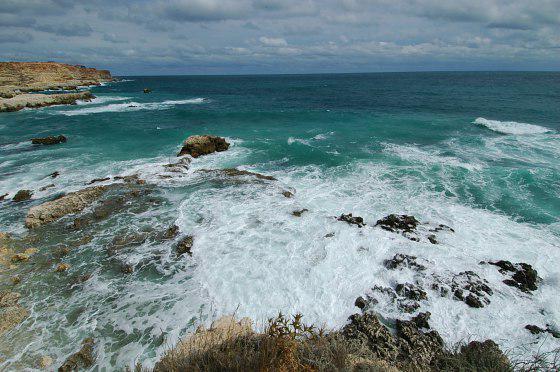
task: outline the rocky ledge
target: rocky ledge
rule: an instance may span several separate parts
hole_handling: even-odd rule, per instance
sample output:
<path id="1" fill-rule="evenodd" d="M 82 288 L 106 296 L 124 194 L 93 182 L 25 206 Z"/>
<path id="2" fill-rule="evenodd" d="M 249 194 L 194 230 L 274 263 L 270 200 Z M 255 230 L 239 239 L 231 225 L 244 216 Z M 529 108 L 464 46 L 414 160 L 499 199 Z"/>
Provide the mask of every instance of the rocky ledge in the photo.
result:
<path id="1" fill-rule="evenodd" d="M 0 112 L 9 112 L 18 111 L 27 108 L 37 108 L 55 105 L 74 104 L 79 100 L 88 101 L 95 98 L 88 90 L 83 92 L 59 94 L 19 94 L 9 98 L 0 98 Z"/>

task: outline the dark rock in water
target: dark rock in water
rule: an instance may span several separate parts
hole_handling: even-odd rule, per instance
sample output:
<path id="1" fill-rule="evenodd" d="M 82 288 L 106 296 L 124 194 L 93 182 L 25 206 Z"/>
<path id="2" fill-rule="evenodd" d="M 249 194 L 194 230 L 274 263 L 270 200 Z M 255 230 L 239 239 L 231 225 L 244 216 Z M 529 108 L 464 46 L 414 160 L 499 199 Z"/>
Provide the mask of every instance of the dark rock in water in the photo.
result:
<path id="1" fill-rule="evenodd" d="M 179 233 L 179 227 L 176 225 L 172 225 L 165 231 L 162 237 L 165 240 L 170 240 L 175 238 Z"/>
<path id="2" fill-rule="evenodd" d="M 332 232 L 327 234 L 323 237 L 327 238 L 331 238 L 335 236 L 335 234 L 336 233 Z"/>
<path id="3" fill-rule="evenodd" d="M 226 151 L 230 145 L 224 138 L 216 136 L 210 135 L 195 135 L 189 137 L 184 141 L 183 146 L 178 155 L 178 156 L 189 155 L 196 158 L 202 155 L 210 154 L 216 152 Z"/>
<path id="4" fill-rule="evenodd" d="M 508 261 L 501 260 L 487 263 L 499 267 L 499 271 L 504 275 L 511 275 L 511 279 L 507 279 L 502 281 L 507 285 L 516 287 L 522 291 L 528 293 L 537 290 L 537 285 L 540 280 L 537 272 L 531 265 L 524 263 L 518 263 L 514 264 Z"/>
<path id="5" fill-rule="evenodd" d="M 148 94 L 146 93 L 150 93 L 153 91 L 149 88 L 144 88 L 143 91 L 143 93 Z"/>
<path id="6" fill-rule="evenodd" d="M 435 235 L 431 234 L 427 236 L 427 237 L 430 242 L 430 243 L 434 244 L 438 244 L 438 242 Z"/>
<path id="7" fill-rule="evenodd" d="M 197 172 L 206 173 L 215 173 L 222 174 L 229 177 L 250 176 L 254 177 L 261 180 L 276 181 L 277 179 L 271 176 L 265 175 L 259 173 L 236 169 L 237 168 L 227 168 L 223 169 L 201 169 Z"/>
<path id="8" fill-rule="evenodd" d="M 409 268 L 416 271 L 422 271 L 426 269 L 425 265 L 420 264 L 416 261 L 419 259 L 415 256 L 411 256 L 398 253 L 393 258 L 384 262 L 385 267 L 389 269 L 394 269 Z"/>
<path id="9" fill-rule="evenodd" d="M 409 283 L 402 284 L 397 284 L 395 288 L 396 293 L 408 299 L 418 301 L 427 299 L 427 294 L 424 290 L 417 286 L 413 284 Z"/>
<path id="10" fill-rule="evenodd" d="M 433 278 L 437 281 L 432 285 L 432 289 L 439 291 L 441 296 L 445 297 L 452 293 L 453 299 L 465 302 L 469 307 L 480 308 L 490 303 L 489 297 L 494 293 L 485 279 L 481 279 L 477 274 L 471 271 L 465 271 L 453 276 L 451 283 L 447 283 L 436 276 Z"/>
<path id="11" fill-rule="evenodd" d="M 350 214 L 343 214 L 339 217 L 336 219 L 339 221 L 346 222 L 349 224 L 354 224 L 361 228 L 362 227 L 366 225 L 364 222 L 362 217 L 357 217 L 359 216 L 353 217 L 351 212 Z"/>
<path id="12" fill-rule="evenodd" d="M 536 335 L 542 333 L 547 333 L 551 334 L 554 338 L 560 338 L 560 332 L 558 332 L 550 328 L 550 327 L 547 323 L 547 328 L 545 329 L 535 325 L 527 325 L 526 324 L 525 329 L 529 330 L 532 334 Z"/>
<path id="13" fill-rule="evenodd" d="M 477 341 L 473 341 L 466 345 L 461 347 L 460 352 L 460 358 L 462 362 L 461 370 L 467 366 L 469 371 L 512 371 L 511 365 L 507 357 L 503 353 L 495 342 L 491 340 L 487 340 L 482 342 Z M 439 366 L 439 370 L 451 371 L 458 370 L 458 366 L 448 367 L 450 366 L 445 366 L 445 357 L 442 360 L 443 365 Z"/>
<path id="14" fill-rule="evenodd" d="M 287 191 L 283 191 L 282 194 L 284 197 L 289 198 L 293 197 L 294 194 L 292 192 L 285 190 Z"/>
<path id="15" fill-rule="evenodd" d="M 301 217 L 303 213 L 307 212 L 309 210 L 305 208 L 304 209 L 298 210 L 292 212 L 292 215 L 296 217 Z"/>
<path id="16" fill-rule="evenodd" d="M 408 364 L 412 366 L 411 370 L 419 370 L 428 366 L 440 358 L 444 351 L 444 343 L 438 332 L 434 330 L 426 332 L 421 331 L 416 323 L 412 320 L 408 321 L 397 319 L 396 322 L 397 338 L 399 336 L 401 355 L 411 361 Z"/>
<path id="17" fill-rule="evenodd" d="M 58 135 L 60 136 L 50 136 L 42 138 L 34 138 L 31 140 L 33 144 L 52 145 L 66 142 L 67 138 L 62 135 Z"/>
<path id="18" fill-rule="evenodd" d="M 15 195 L 12 200 L 15 202 L 20 202 L 25 201 L 30 199 L 33 194 L 34 193 L 30 190 L 19 190 Z"/>
<path id="19" fill-rule="evenodd" d="M 128 264 L 122 264 L 121 267 L 121 272 L 125 274 L 130 274 L 134 272 L 134 267 L 132 265 Z"/>
<path id="20" fill-rule="evenodd" d="M 55 178 L 59 176 L 61 174 L 57 171 L 54 172 L 49 175 L 49 176 L 54 179 Z"/>
<path id="21" fill-rule="evenodd" d="M 95 183 L 107 181 L 111 179 L 110 177 L 106 177 L 104 178 L 97 178 L 92 180 L 87 183 L 86 184 L 86 185 L 90 185 Z"/>
<path id="22" fill-rule="evenodd" d="M 444 231 L 446 231 L 454 232 L 456 231 L 452 228 L 448 226 L 443 224 L 439 224 L 439 225 L 429 231 L 435 232 Z"/>
<path id="23" fill-rule="evenodd" d="M 2 195 L 0 195 L 0 201 L 4 201 L 5 199 L 5 198 L 10 194 L 6 193 Z"/>
<path id="24" fill-rule="evenodd" d="M 114 255 L 120 250 L 125 248 L 134 246 L 138 246 L 144 243 L 147 239 L 148 235 L 144 233 L 132 233 L 128 234 L 123 234 L 115 236 L 112 241 L 107 248 L 107 253 L 110 255 Z"/>
<path id="25" fill-rule="evenodd" d="M 189 235 L 181 239 L 177 245 L 176 250 L 178 254 L 178 255 L 187 254 L 192 257 L 192 252 L 191 250 L 193 246 L 194 240 L 193 242 L 193 237 Z"/>
<path id="26" fill-rule="evenodd" d="M 87 369 L 93 365 L 95 360 L 94 351 L 95 341 L 91 338 L 86 338 L 82 343 L 82 348 L 77 352 L 73 354 L 69 357 L 66 360 L 58 369 L 59 372 L 71 372 L 80 370 Z"/>
<path id="27" fill-rule="evenodd" d="M 379 226 L 384 229 L 388 231 L 395 232 L 401 231 L 402 232 L 413 232 L 416 228 L 420 222 L 413 216 L 392 214 L 377 221 L 375 226 Z"/>
<path id="28" fill-rule="evenodd" d="M 363 310 L 368 306 L 368 301 L 366 301 L 363 297 L 359 296 L 355 301 L 354 305 L 360 309 Z"/>
<path id="29" fill-rule="evenodd" d="M 431 316 L 431 312 L 423 312 L 412 318 L 411 321 L 415 323 L 418 328 L 424 328 L 429 329 L 431 328 L 428 322 Z"/>
<path id="30" fill-rule="evenodd" d="M 54 184 L 50 184 L 45 186 L 44 186 L 40 188 L 39 187 L 39 191 L 44 191 L 50 188 L 56 187 L 55 186 Z"/>

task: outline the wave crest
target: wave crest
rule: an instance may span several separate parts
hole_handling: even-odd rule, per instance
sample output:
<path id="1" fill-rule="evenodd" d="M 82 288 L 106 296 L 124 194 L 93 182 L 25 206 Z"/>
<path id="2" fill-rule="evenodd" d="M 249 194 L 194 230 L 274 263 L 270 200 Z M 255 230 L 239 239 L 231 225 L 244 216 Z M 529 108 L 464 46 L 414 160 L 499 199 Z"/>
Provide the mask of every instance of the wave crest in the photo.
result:
<path id="1" fill-rule="evenodd" d="M 521 123 L 513 121 L 505 121 L 491 120 L 480 117 L 473 122 L 475 124 L 484 126 L 493 131 L 504 134 L 522 135 L 547 133 L 552 131 L 551 129 L 533 124 Z"/>
<path id="2" fill-rule="evenodd" d="M 71 110 L 60 110 L 55 112 L 56 114 L 60 114 L 68 116 L 85 115 L 99 113 L 118 112 L 122 112 L 146 110 L 165 110 L 177 105 L 192 104 L 200 104 L 206 101 L 204 98 L 192 98 L 194 99 L 177 100 L 175 101 L 171 100 L 160 102 L 155 102 L 141 103 L 137 102 L 115 103 L 102 106 L 90 107 Z"/>

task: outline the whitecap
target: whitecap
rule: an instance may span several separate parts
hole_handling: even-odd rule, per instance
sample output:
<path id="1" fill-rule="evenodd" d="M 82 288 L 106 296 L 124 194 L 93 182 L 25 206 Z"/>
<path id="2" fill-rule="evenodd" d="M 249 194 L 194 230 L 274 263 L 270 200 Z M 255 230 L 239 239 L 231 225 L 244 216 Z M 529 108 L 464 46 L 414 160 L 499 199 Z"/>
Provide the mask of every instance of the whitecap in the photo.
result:
<path id="1" fill-rule="evenodd" d="M 133 101 L 122 103 L 115 103 L 102 106 L 90 107 L 78 109 L 63 110 L 53 111 L 52 113 L 70 116 L 84 115 L 100 113 L 117 112 L 124 112 L 146 110 L 165 110 L 177 105 L 194 104 L 199 104 L 204 102 L 204 98 L 195 98 L 191 99 L 172 101 L 154 102 L 142 103 Z"/>
<path id="2" fill-rule="evenodd" d="M 551 129 L 537 125 L 512 121 L 505 121 L 491 120 L 479 117 L 472 123 L 475 124 L 484 126 L 493 131 L 504 134 L 522 135 L 537 134 L 547 133 L 552 131 Z"/>
<path id="3" fill-rule="evenodd" d="M 299 143 L 307 146 L 311 146 L 310 145 L 309 141 L 303 139 L 291 137 L 289 137 L 287 141 L 288 144 L 290 145 L 294 143 Z"/>

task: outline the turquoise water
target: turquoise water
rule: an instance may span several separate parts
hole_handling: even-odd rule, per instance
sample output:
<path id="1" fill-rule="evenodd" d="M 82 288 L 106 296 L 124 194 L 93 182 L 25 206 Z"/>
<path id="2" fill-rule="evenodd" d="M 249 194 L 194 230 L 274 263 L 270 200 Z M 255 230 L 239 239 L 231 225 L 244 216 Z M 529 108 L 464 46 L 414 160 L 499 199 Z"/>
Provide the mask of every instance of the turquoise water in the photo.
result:
<path id="1" fill-rule="evenodd" d="M 137 209 L 122 211 L 80 233 L 65 228 L 72 218 L 40 231 L 36 265 L 20 269 L 22 304 L 33 309 L 31 317 L 13 333 L 13 343 L 0 345 L 4 366 L 19 366 L 46 352 L 60 363 L 87 336 L 99 341 L 98 367 L 109 369 L 141 361 L 150 366 L 167 347 L 196 324 L 233 311 L 260 321 L 277 312 L 303 312 L 309 320 L 337 328 L 354 311 L 354 299 L 372 287 L 412 279 L 411 274 L 386 271 L 382 262 L 396 253 L 414 254 L 433 262 L 435 275 L 472 269 L 488 280 L 496 292 L 489 307 L 472 310 L 460 302 L 434 296 L 421 307 L 432 312 L 434 326 L 450 345 L 463 339 L 492 337 L 503 347 L 524 354 L 535 350 L 543 342 L 548 349 L 560 346 L 556 339 L 539 340 L 522 328 L 527 324 L 559 326 L 560 252 L 560 73 L 389 73 L 383 74 L 263 76 L 161 77 L 137 77 L 91 89 L 98 98 L 94 102 L 1 114 L 0 119 L 0 195 L 26 188 L 36 192 L 28 204 L 3 203 L 0 212 L 1 231 L 26 236 L 23 220 L 28 208 L 64 192 L 76 190 L 93 178 L 137 173 L 148 182 L 152 197 L 138 201 Z M 424 221 L 451 225 L 457 233 L 443 236 L 438 246 L 415 242 L 374 228 L 354 229 L 330 217 L 349 212 L 362 216 L 370 226 L 388 213 L 409 213 Z M 105 249 L 116 234 L 163 229 L 172 224 L 195 237 L 194 256 L 177 258 L 173 251 L 175 242 L 146 241 L 111 257 Z M 206 133 L 225 136 L 233 145 L 228 151 L 194 160 L 188 172 L 167 175 L 162 165 L 173 161 L 182 141 L 190 135 Z M 537 293 L 528 296 L 502 284 L 499 272 L 478 264 L 480 260 L 503 259 L 535 265 L 543 281 Z M 195 170 L 237 167 L 275 176 L 279 182 L 234 182 Z M 66 275 L 54 274 L 51 267 L 62 260 L 55 253 L 56 246 L 79 238 L 86 233 L 94 238 L 62 259 L 73 266 Z M 32 147 L 29 138 L 50 135 L 65 134 L 69 142 L 51 147 Z M 405 316 L 392 304 L 376 309 L 387 317 Z M 80 290 L 72 289 L 72 277 L 93 274 Z M 123 262 L 134 267 L 134 274 L 123 275 L 118 268 Z M 291 210 L 309 208 L 302 218 L 292 217 Z M 295 198 L 283 198 L 281 190 L 294 190 Z M 47 176 L 55 170 L 61 173 L 55 180 Z M 332 240 L 323 239 L 331 231 L 336 233 Z M 38 191 L 52 182 L 56 187 Z M 143 95 L 146 86 L 154 91 Z"/>

